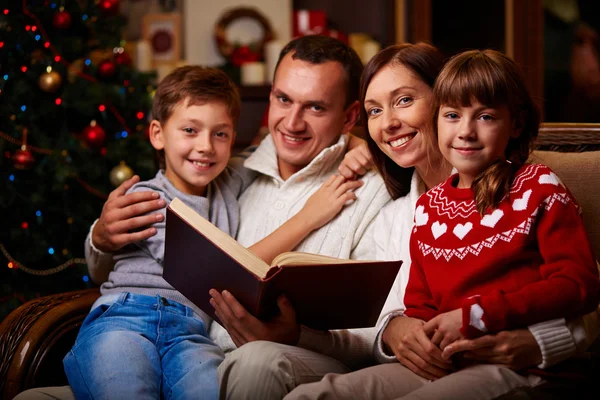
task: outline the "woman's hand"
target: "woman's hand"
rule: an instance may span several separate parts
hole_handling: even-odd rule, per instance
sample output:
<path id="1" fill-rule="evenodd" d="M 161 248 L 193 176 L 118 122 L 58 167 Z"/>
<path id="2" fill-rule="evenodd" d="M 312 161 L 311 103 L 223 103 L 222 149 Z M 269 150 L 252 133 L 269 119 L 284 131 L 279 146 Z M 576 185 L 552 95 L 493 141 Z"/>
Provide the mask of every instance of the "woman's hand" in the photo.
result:
<path id="1" fill-rule="evenodd" d="M 430 341 L 423 328 L 424 322 L 417 319 L 401 316 L 392 319 L 387 326 L 382 336 L 383 341 L 401 363 L 413 372 L 426 379 L 433 380 L 440 378 L 447 375 L 452 371 L 452 364 L 442 357 L 442 351 Z"/>
<path id="2" fill-rule="evenodd" d="M 347 152 L 344 157 L 338 168 L 338 172 L 347 179 L 354 179 L 358 176 L 365 175 L 370 168 L 372 168 L 374 164 L 372 156 L 369 151 L 365 141 L 361 143 Z"/>
<path id="3" fill-rule="evenodd" d="M 519 370 L 537 365 L 542 362 L 542 354 L 537 342 L 529 330 L 525 329 L 520 329 L 516 330 L 504 331 L 495 334 L 487 335 L 471 340 L 467 339 L 461 339 L 445 347 L 442 353 L 443 358 L 447 360 L 454 354 L 462 353 L 465 359 L 474 361 L 479 363 L 494 364 L 500 364 L 514 370 Z"/>
<path id="4" fill-rule="evenodd" d="M 431 342 L 442 350 L 447 346 L 459 339 L 463 339 L 464 337 L 460 331 L 462 324 L 462 309 L 457 309 L 450 312 L 440 314 L 425 323 L 423 327 L 426 335 L 431 338 Z"/>
<path id="5" fill-rule="evenodd" d="M 344 205 L 348 204 L 357 199 L 354 190 L 363 185 L 363 181 L 359 180 L 347 180 L 343 176 L 333 175 L 326 181 L 322 185 L 307 201 L 302 209 L 299 213 L 299 217 L 310 224 L 312 230 L 316 230 L 327 223 L 340 212 Z"/>
<path id="6" fill-rule="evenodd" d="M 259 340 L 266 340 L 281 343 L 294 345 L 298 342 L 300 335 L 300 326 L 296 321 L 296 317 L 294 309 L 288 299 L 283 295 L 278 298 L 277 302 L 280 312 L 280 314 L 267 322 L 260 321 L 248 312 L 235 298 L 230 292 L 226 291 L 219 293 L 216 289 L 212 289 L 208 292 L 211 296 L 210 303 L 213 307 L 223 327 L 227 330 L 236 346 L 239 347 L 248 342 Z"/>
<path id="7" fill-rule="evenodd" d="M 124 182 L 110 193 L 104 205 L 100 216 L 92 231 L 92 242 L 96 248 L 104 252 L 115 252 L 126 245 L 149 238 L 157 232 L 152 224 L 163 220 L 163 215 L 159 213 L 151 214 L 146 214 L 166 206 L 165 201 L 159 197 L 158 193 L 151 191 L 125 193 L 140 179 L 137 175 Z"/>

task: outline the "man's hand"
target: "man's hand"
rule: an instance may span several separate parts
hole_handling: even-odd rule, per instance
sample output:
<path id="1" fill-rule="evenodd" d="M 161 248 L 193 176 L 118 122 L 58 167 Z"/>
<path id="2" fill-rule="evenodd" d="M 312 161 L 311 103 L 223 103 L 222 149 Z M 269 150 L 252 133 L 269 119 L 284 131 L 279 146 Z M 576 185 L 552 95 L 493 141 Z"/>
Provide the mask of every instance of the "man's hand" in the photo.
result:
<path id="1" fill-rule="evenodd" d="M 431 342 L 423 329 L 424 322 L 418 319 L 401 316 L 391 319 L 382 336 L 383 341 L 401 363 L 413 372 L 422 377 L 429 380 L 434 380 L 447 375 L 452 371 L 452 364 L 443 358 L 441 350 Z"/>
<path id="2" fill-rule="evenodd" d="M 373 159 L 365 142 L 350 150 L 345 154 L 344 158 L 338 168 L 338 172 L 347 179 L 354 179 L 358 176 L 365 175 L 369 169 L 373 167 Z"/>
<path id="3" fill-rule="evenodd" d="M 248 342 L 259 340 L 266 340 L 286 344 L 296 345 L 300 336 L 300 325 L 297 324 L 295 312 L 288 299 L 283 295 L 278 298 L 277 303 L 281 313 L 278 316 L 267 322 L 262 322 L 249 313 L 235 298 L 230 292 L 226 291 L 219 293 L 216 289 L 212 289 L 208 292 L 212 297 L 210 301 L 211 305 L 215 308 L 216 314 L 224 328 L 227 330 L 236 346 L 239 347 Z"/>
<path id="4" fill-rule="evenodd" d="M 92 232 L 92 242 L 96 248 L 104 252 L 114 252 L 129 244 L 146 239 L 156 234 L 156 228 L 150 227 L 139 231 L 137 230 L 163 220 L 163 215 L 159 213 L 143 215 L 162 208 L 166 206 L 166 202 L 160 198 L 158 193 L 150 191 L 125 194 L 140 179 L 137 175 L 122 183 L 119 187 L 112 191 L 104 205 L 101 215 Z"/>
<path id="5" fill-rule="evenodd" d="M 464 359 L 475 361 L 479 363 L 498 364 L 503 365 L 514 370 L 519 370 L 537 365 L 542 362 L 542 358 L 541 351 L 537 342 L 529 330 L 525 329 L 520 329 L 516 330 L 504 331 L 491 335 L 487 335 L 471 340 L 465 339 L 459 340 L 447 346 L 442 353 L 443 359 L 449 359 L 454 354 L 463 352 Z"/>
<path id="6" fill-rule="evenodd" d="M 426 335 L 431 338 L 431 342 L 442 350 L 451 343 L 455 342 L 456 340 L 465 338 L 460 331 L 462 324 L 462 309 L 457 309 L 450 312 L 440 314 L 425 323 L 423 327 Z"/>

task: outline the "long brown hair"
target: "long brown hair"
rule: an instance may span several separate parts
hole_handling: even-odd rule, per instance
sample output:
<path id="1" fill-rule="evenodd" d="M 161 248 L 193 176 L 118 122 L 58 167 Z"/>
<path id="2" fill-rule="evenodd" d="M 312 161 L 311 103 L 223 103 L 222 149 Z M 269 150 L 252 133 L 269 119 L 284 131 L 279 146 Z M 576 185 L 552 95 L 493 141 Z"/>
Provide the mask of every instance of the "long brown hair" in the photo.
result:
<path id="1" fill-rule="evenodd" d="M 368 128 L 366 111 L 364 107 L 366 92 L 373 77 L 382 69 L 388 65 L 399 64 L 411 71 L 414 75 L 433 88 L 434 83 L 444 63 L 444 57 L 438 49 L 431 45 L 424 43 L 410 44 L 406 43 L 394 45 L 387 47 L 372 57 L 365 67 L 361 79 L 360 87 L 361 119 L 367 134 L 366 140 L 375 165 L 383 178 L 390 196 L 394 199 L 404 196 L 410 191 L 410 183 L 414 168 L 404 168 L 398 165 L 382 151 L 371 137 Z"/>
<path id="2" fill-rule="evenodd" d="M 520 135 L 509 139 L 504 155 L 506 159 L 498 160 L 475 178 L 472 185 L 477 209 L 482 216 L 489 208 L 495 208 L 509 192 L 516 172 L 525 164 L 531 152 L 534 140 L 537 138 L 540 121 L 540 114 L 528 90 L 522 71 L 510 58 L 495 50 L 471 50 L 456 55 L 449 60 L 440 73 L 434 87 L 434 130 L 437 136 L 437 122 L 440 105 L 469 107 L 474 100 L 489 107 L 504 105 L 508 106 L 513 122 L 513 129 L 520 129 Z"/>

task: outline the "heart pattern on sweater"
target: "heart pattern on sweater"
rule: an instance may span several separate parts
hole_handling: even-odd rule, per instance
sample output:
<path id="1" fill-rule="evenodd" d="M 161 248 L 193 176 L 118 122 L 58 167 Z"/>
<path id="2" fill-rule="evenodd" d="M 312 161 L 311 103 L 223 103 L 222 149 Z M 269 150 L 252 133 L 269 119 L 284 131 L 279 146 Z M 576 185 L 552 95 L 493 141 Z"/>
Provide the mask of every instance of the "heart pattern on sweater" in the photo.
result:
<path id="1" fill-rule="evenodd" d="M 458 238 L 462 240 L 472 229 L 474 225 L 470 222 L 468 222 L 464 224 L 458 224 L 454 227 L 453 232 Z"/>
<path id="2" fill-rule="evenodd" d="M 481 220 L 481 225 L 492 228 L 496 225 L 499 220 L 503 217 L 504 213 L 501 209 L 496 209 L 490 214 L 484 216 Z"/>
<path id="3" fill-rule="evenodd" d="M 447 225 L 444 223 L 440 224 L 437 220 L 432 224 L 431 229 L 432 233 L 435 239 L 437 239 L 441 236 L 446 233 L 447 229 Z"/>
<path id="4" fill-rule="evenodd" d="M 558 177 L 558 176 L 551 172 L 552 173 L 546 174 L 544 174 L 539 177 L 539 183 L 542 184 L 551 184 L 557 186 L 562 183 Z"/>
<path id="5" fill-rule="evenodd" d="M 416 226 L 422 226 L 427 224 L 429 216 L 428 213 L 424 213 L 424 206 L 421 205 L 416 208 L 415 213 L 415 222 Z"/>
<path id="6" fill-rule="evenodd" d="M 518 211 L 522 211 L 527 209 L 527 205 L 532 192 L 531 188 L 525 192 L 523 194 L 522 198 L 518 199 L 515 199 L 512 205 L 513 210 Z"/>

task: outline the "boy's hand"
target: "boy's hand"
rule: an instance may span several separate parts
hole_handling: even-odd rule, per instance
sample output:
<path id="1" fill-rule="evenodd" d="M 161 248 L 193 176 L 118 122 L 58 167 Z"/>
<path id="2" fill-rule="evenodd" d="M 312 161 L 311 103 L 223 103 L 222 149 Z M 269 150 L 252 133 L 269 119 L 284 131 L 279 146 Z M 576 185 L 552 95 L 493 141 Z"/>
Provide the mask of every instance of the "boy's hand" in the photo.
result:
<path id="1" fill-rule="evenodd" d="M 300 326 L 296 321 L 295 311 L 287 298 L 283 295 L 278 298 L 277 303 L 280 310 L 280 314 L 268 322 L 264 322 L 259 320 L 248 312 L 235 298 L 231 293 L 226 290 L 220 293 L 216 289 L 212 289 L 208 292 L 211 296 L 210 303 L 215 310 L 216 314 L 224 328 L 227 330 L 236 346 L 239 347 L 248 342 L 259 340 L 266 340 L 285 344 L 296 345 L 300 336 Z"/>
<path id="2" fill-rule="evenodd" d="M 333 175 L 326 181 L 322 185 L 307 201 L 303 208 L 299 213 L 305 221 L 311 224 L 311 228 L 315 230 L 321 227 L 327 223 L 340 212 L 344 205 L 348 204 L 356 199 L 356 195 L 353 191 L 364 184 L 362 180 L 347 180 L 343 176 Z"/>
<path id="3" fill-rule="evenodd" d="M 133 185 L 139 181 L 139 176 L 135 176 L 127 180 L 111 192 L 103 207 L 101 215 L 92 232 L 91 239 L 95 247 L 104 252 L 114 252 L 125 246 L 134 242 L 146 239 L 156 234 L 156 228 L 150 227 L 140 231 L 136 230 L 164 220 L 161 213 L 145 215 L 144 214 L 166 207 L 166 202 L 160 198 L 158 193 L 150 191 L 125 194 Z"/>
<path id="4" fill-rule="evenodd" d="M 460 331 L 462 324 L 462 309 L 457 309 L 455 310 L 438 315 L 424 324 L 423 328 L 426 334 L 431 338 L 431 342 L 436 345 L 442 350 L 447 346 L 457 340 L 465 338 Z"/>
<path id="5" fill-rule="evenodd" d="M 364 142 L 350 150 L 345 154 L 344 158 L 338 168 L 338 172 L 347 179 L 354 179 L 358 176 L 365 175 L 370 168 L 374 165 L 372 156 L 369 151 L 365 142 Z"/>

